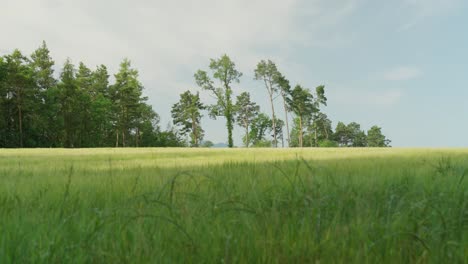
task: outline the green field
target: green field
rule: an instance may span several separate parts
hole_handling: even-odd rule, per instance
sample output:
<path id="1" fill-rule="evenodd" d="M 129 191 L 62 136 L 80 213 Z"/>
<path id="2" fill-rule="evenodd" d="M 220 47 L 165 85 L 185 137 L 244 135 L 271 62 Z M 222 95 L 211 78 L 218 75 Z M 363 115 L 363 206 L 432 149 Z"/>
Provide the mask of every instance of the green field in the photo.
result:
<path id="1" fill-rule="evenodd" d="M 319 263 L 468 263 L 468 149 L 387 149 L 380 149 L 158 149 L 64 149 L 0 150 L 0 263 Z"/>

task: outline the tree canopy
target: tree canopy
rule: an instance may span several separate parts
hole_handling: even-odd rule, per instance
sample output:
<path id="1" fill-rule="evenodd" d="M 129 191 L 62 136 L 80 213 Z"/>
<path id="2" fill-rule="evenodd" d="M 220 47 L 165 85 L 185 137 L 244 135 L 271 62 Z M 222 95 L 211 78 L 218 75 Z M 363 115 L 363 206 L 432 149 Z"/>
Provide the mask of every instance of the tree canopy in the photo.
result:
<path id="1" fill-rule="evenodd" d="M 159 115 L 153 111 L 143 93 L 144 88 L 139 80 L 138 71 L 131 67 L 131 62 L 126 59 L 122 61 L 119 71 L 115 76 L 115 82 L 110 85 L 107 67 L 101 64 L 93 71 L 80 61 L 77 68 L 68 58 L 61 68 L 57 80 L 54 76 L 55 64 L 44 41 L 28 58 L 17 50 L 0 58 L 0 147 L 100 147 L 123 146 L 184 146 L 185 144 L 175 130 L 161 131 L 159 125 Z"/>
<path id="2" fill-rule="evenodd" d="M 193 94 L 188 90 L 180 95 L 180 99 L 178 103 L 174 104 L 171 111 L 174 125 L 180 126 L 181 128 L 182 135 L 190 134 L 191 142 L 190 142 L 192 146 L 197 147 L 203 138 L 204 132 L 200 124 L 202 116 L 201 111 L 205 109 L 204 103 L 201 103 L 199 93 Z"/>
<path id="3" fill-rule="evenodd" d="M 356 122 L 344 123 L 339 121 L 333 130 L 333 123 L 324 111 L 328 100 L 325 94 L 325 85 L 319 85 L 312 91 L 297 84 L 291 90 L 291 83 L 278 69 L 272 60 L 260 60 L 254 71 L 254 79 L 259 81 L 259 86 L 267 90 L 266 102 L 271 109 L 271 116 L 267 115 L 253 99 L 248 87 L 237 87 L 242 75 L 231 58 L 225 54 L 215 59 L 211 59 L 207 70 L 198 70 L 194 75 L 195 82 L 200 89 L 215 100 L 210 102 L 203 102 L 199 91 L 188 90 L 180 94 L 179 101 L 174 103 L 171 110 L 172 121 L 164 131 L 160 126 L 160 117 L 149 103 L 138 71 L 128 59 L 123 59 L 113 78 L 104 64 L 91 69 L 83 62 L 73 63 L 70 58 L 57 68 L 45 41 L 29 56 L 17 50 L 0 57 L 0 148 L 33 147 L 60 147 L 75 148 L 98 147 L 200 147 L 210 147 L 215 145 L 209 140 L 203 141 L 205 132 L 202 126 L 203 113 L 206 109 L 212 119 L 223 117 L 226 121 L 228 147 L 234 147 L 233 133 L 235 124 L 243 129 L 243 146 L 248 147 L 278 147 L 278 142 L 284 147 L 389 147 L 391 142 L 382 132 L 382 127 L 372 126 L 366 131 Z M 274 111 L 276 98 L 281 98 L 284 111 L 284 120 L 279 119 Z M 244 92 L 236 93 L 242 88 Z"/>
<path id="4" fill-rule="evenodd" d="M 233 93 L 232 86 L 235 83 L 239 83 L 242 73 L 237 70 L 234 62 L 226 54 L 217 59 L 211 59 L 209 67 L 212 73 L 212 77 L 210 77 L 206 71 L 200 70 L 194 75 L 197 85 L 203 89 L 209 91 L 214 96 L 217 101 L 216 103 L 210 106 L 210 117 L 215 118 L 218 116 L 223 116 L 226 120 L 226 125 L 228 133 L 228 145 L 230 148 L 234 147 L 233 137 L 232 133 L 235 113 L 232 100 Z M 212 79 L 218 80 L 218 85 L 216 85 Z"/>

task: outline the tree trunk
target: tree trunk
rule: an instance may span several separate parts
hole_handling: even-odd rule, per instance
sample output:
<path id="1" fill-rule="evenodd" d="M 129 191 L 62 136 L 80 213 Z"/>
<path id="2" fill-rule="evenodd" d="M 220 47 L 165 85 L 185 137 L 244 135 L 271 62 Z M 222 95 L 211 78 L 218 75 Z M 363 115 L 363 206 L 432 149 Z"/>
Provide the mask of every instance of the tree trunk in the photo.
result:
<path id="1" fill-rule="evenodd" d="M 272 92 L 270 92 L 270 100 L 272 112 L 272 121 L 273 129 L 274 143 L 274 147 L 277 147 L 277 143 L 276 126 L 276 121 L 274 107 L 273 101 Z"/>
<path id="2" fill-rule="evenodd" d="M 230 89 L 226 84 L 226 104 L 225 115 L 227 120 L 228 138 L 228 146 L 229 148 L 233 148 L 233 141 L 232 134 L 233 126 L 232 110 L 231 93 Z"/>
<path id="3" fill-rule="evenodd" d="M 315 143 L 314 145 L 314 138 L 312 137 L 313 133 L 312 128 L 311 130 L 311 125 L 308 126 L 308 131 L 310 135 L 310 147 L 314 147 Z"/>
<path id="4" fill-rule="evenodd" d="M 232 115 L 229 110 L 229 114 L 227 116 L 227 120 L 228 136 L 228 146 L 229 148 L 233 148 L 233 144 L 232 131 Z"/>
<path id="5" fill-rule="evenodd" d="M 116 131 L 116 145 L 115 146 L 116 148 L 119 147 L 119 132 L 117 128 Z"/>
<path id="6" fill-rule="evenodd" d="M 122 132 L 122 147 L 125 147 L 125 133 L 123 129 Z"/>
<path id="7" fill-rule="evenodd" d="M 317 127 L 314 128 L 315 132 L 315 147 L 318 147 L 318 142 L 317 139 L 318 141 L 317 134 Z"/>
<path id="8" fill-rule="evenodd" d="M 286 100 L 284 92 L 282 92 L 283 102 L 284 109 L 285 113 L 285 121 L 287 132 L 287 137 L 288 147 L 289 147 L 291 143 L 290 136 L 288 117 L 287 110 Z"/>
<path id="9" fill-rule="evenodd" d="M 245 143 L 247 148 L 249 148 L 249 126 L 247 122 L 243 123 L 245 124 L 246 130 L 246 141 Z"/>
<path id="10" fill-rule="evenodd" d="M 18 106 L 18 110 L 19 126 L 20 142 L 20 148 L 23 148 L 23 136 L 22 119 L 22 108 L 19 104 Z"/>
<path id="11" fill-rule="evenodd" d="M 138 127 L 137 126 L 136 135 L 136 147 L 139 147 L 139 140 L 140 132 Z"/>
<path id="12" fill-rule="evenodd" d="M 192 117 L 192 131 L 193 137 L 194 147 L 198 147 L 198 137 L 197 133 L 198 133 L 196 124 L 195 119 L 196 118 Z"/>
<path id="13" fill-rule="evenodd" d="M 303 137 L 303 133 L 302 120 L 302 116 L 299 116 L 299 147 L 302 148 L 303 146 L 303 141 L 302 143 Z"/>
<path id="14" fill-rule="evenodd" d="M 62 115 L 64 122 L 64 147 L 67 148 L 70 146 L 69 133 L 69 126 L 68 113 L 67 115 L 68 109 L 64 108 L 66 109 L 62 109 L 63 114 Z"/>

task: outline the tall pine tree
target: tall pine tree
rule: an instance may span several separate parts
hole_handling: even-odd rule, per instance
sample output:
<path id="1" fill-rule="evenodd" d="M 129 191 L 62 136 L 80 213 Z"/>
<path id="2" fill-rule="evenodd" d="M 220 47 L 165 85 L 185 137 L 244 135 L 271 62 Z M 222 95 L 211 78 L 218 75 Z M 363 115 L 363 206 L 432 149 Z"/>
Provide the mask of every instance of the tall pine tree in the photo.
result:
<path id="1" fill-rule="evenodd" d="M 80 114 L 79 114 L 81 110 L 79 106 L 79 90 L 76 79 L 76 71 L 74 66 L 68 58 L 65 63 L 60 77 L 59 90 L 60 106 L 61 118 L 63 122 L 63 142 L 65 147 L 72 148 L 76 146 L 78 142 L 78 134 L 80 130 Z"/>
<path id="2" fill-rule="evenodd" d="M 39 136 L 39 142 L 38 146 L 45 147 L 55 146 L 52 142 L 56 143 L 58 138 L 57 133 L 60 129 L 57 125 L 58 102 L 56 86 L 57 83 L 53 75 L 54 73 L 54 62 L 50 55 L 50 52 L 44 40 L 42 45 L 31 54 L 31 64 L 34 75 L 34 82 L 39 91 L 38 97 L 39 111 L 41 113 L 38 126 L 40 135 Z"/>
<path id="3" fill-rule="evenodd" d="M 10 118 L 7 123 L 7 140 L 11 141 L 7 145 L 15 145 L 19 147 L 33 147 L 37 145 L 33 142 L 32 137 L 35 133 L 34 128 L 36 128 L 38 111 L 37 107 L 38 103 L 38 91 L 35 87 L 33 80 L 33 72 L 30 66 L 30 60 L 22 54 L 19 50 L 16 50 L 10 55 L 5 56 L 6 62 L 6 78 L 5 82 L 6 96 L 5 100 L 7 113 Z"/>
<path id="4" fill-rule="evenodd" d="M 127 140 L 132 130 L 136 128 L 136 121 L 139 115 L 138 111 L 141 103 L 146 101 L 148 99 L 142 96 L 143 87 L 138 78 L 138 70 L 131 68 L 131 62 L 127 59 L 126 58 L 120 65 L 120 70 L 115 76 L 116 83 L 111 87 L 110 92 L 114 108 L 113 110 L 115 114 L 114 118 L 115 138 L 115 147 L 121 146 L 125 147 L 127 144 Z"/>

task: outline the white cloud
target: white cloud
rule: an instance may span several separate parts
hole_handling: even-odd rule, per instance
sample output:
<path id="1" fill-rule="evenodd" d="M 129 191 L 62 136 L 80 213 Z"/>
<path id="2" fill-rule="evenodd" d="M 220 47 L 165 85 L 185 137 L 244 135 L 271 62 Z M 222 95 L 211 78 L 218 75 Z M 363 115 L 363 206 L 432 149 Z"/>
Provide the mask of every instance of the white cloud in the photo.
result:
<path id="1" fill-rule="evenodd" d="M 387 72 L 383 75 L 384 80 L 391 81 L 401 81 L 414 79 L 420 77 L 423 73 L 421 69 L 414 67 L 405 66 L 401 67 L 398 67 Z"/>

